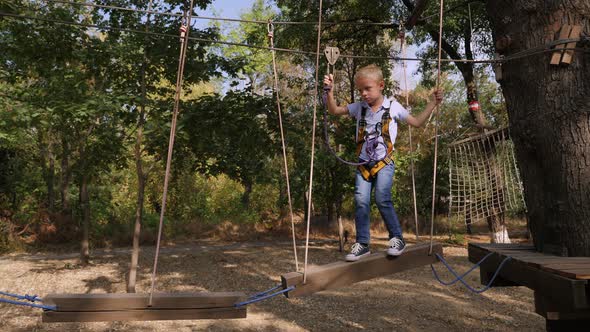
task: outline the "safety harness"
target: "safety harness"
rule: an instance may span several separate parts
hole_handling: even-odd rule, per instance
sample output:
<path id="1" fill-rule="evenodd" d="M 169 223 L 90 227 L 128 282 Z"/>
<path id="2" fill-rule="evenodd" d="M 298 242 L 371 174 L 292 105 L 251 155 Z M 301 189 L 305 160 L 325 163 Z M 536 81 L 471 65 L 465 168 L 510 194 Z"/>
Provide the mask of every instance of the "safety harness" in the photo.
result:
<path id="1" fill-rule="evenodd" d="M 360 157 L 362 151 L 362 147 L 365 142 L 367 143 L 365 150 L 370 159 L 370 162 L 364 165 L 358 166 L 360 173 L 366 181 L 371 181 L 383 167 L 393 162 L 393 154 L 394 150 L 389 131 L 389 125 L 392 120 L 390 115 L 389 108 L 384 108 L 384 113 L 381 119 L 381 122 L 375 125 L 375 132 L 369 134 L 365 134 L 367 123 L 365 119 L 368 109 L 365 105 L 361 110 L 361 116 L 358 124 L 356 153 Z M 384 144 L 386 147 L 386 155 L 383 159 L 377 160 L 377 148 L 379 144 Z M 383 143 L 378 141 L 378 137 L 383 137 Z"/>

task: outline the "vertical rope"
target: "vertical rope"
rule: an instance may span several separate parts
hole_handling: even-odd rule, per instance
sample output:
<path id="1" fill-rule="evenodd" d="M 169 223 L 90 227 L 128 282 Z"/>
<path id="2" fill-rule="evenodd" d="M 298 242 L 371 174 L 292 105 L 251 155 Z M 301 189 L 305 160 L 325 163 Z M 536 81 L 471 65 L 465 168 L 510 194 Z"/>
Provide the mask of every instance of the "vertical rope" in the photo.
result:
<path id="1" fill-rule="evenodd" d="M 432 193 L 431 219 L 430 240 L 429 255 L 432 255 L 433 247 L 433 238 L 435 215 L 436 189 L 437 170 L 438 154 L 438 130 L 439 124 L 437 119 L 438 117 L 439 106 L 437 103 L 434 116 L 435 130 L 434 134 L 435 136 L 434 163 Z M 437 83 L 437 91 L 440 87 L 441 75 L 442 38 L 443 22 L 444 0 L 440 0 L 439 28 L 438 53 L 438 60 Z"/>
<path id="2" fill-rule="evenodd" d="M 416 241 L 420 240 L 419 239 L 418 219 L 417 204 L 416 194 L 415 173 L 415 168 L 413 156 L 414 148 L 413 150 L 412 131 L 412 127 L 408 125 L 409 129 L 409 139 L 411 170 L 412 185 L 413 201 L 414 212 L 415 226 L 415 231 Z M 405 38 L 405 34 L 402 34 L 401 41 L 401 47 L 400 45 L 403 61 L 402 60 L 403 76 L 403 81 L 405 93 L 405 107 L 408 108 L 409 104 L 409 93 L 407 81 L 407 73 L 406 69 L 407 63 L 405 59 L 406 57 Z"/>
<path id="3" fill-rule="evenodd" d="M 167 194 L 170 175 L 171 164 L 177 121 L 179 110 L 180 97 L 182 92 L 182 88 L 183 76 L 185 64 L 187 47 L 193 8 L 193 4 L 194 0 L 191 0 L 188 12 L 183 16 L 186 20 L 187 26 L 181 26 L 181 44 L 178 69 L 177 74 L 177 78 L 173 112 L 173 116 L 171 124 L 166 166 L 164 184 L 159 225 L 157 242 L 151 281 L 150 295 L 149 299 L 148 306 L 152 306 L 153 294 L 155 285 L 157 270 L 157 266 L 160 247 L 167 198 Z"/>
<path id="4" fill-rule="evenodd" d="M 284 164 L 288 201 L 290 214 L 294 256 L 296 272 L 299 270 L 298 259 L 296 244 L 295 228 L 291 196 L 289 174 L 285 141 L 282 118 L 281 103 L 279 91 L 279 86 L 275 52 L 274 47 L 274 29 L 272 24 L 269 20 L 268 27 L 268 32 L 269 42 L 271 49 L 274 80 L 274 87 L 276 96 L 276 100 L 278 112 L 279 123 Z"/>
<path id="5" fill-rule="evenodd" d="M 303 283 L 306 283 L 308 255 L 310 224 L 311 214 L 312 196 L 313 174 L 314 166 L 315 144 L 316 115 L 318 100 L 318 90 L 319 68 L 321 34 L 322 12 L 322 7 L 323 1 L 319 0 L 319 7 L 317 33 L 316 60 L 314 88 L 314 92 L 313 97 L 314 101 L 312 133 L 310 171 L 309 188 L 307 213 L 306 239 L 303 278 Z"/>

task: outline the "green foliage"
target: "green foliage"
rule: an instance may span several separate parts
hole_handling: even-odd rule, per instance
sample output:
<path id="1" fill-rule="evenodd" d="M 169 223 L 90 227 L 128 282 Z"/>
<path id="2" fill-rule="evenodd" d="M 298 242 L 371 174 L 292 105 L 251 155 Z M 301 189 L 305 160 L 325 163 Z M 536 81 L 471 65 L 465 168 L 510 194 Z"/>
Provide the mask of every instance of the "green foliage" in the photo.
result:
<path id="1" fill-rule="evenodd" d="M 70 25 L 5 18 L 0 21 L 0 192 L 0 250 L 41 234 L 41 226 L 64 220 L 70 224 L 66 231 L 77 234 L 82 214 L 78 188 L 83 181 L 89 182 L 92 246 L 128 242 L 135 219 L 140 178 L 146 180 L 144 214 L 142 228 L 145 235 L 155 234 L 158 226 L 180 45 L 179 39 Z M 215 225 L 228 221 L 239 223 L 270 222 L 285 215 L 287 199 L 270 51 L 233 46 L 220 48 L 191 40 L 188 50 L 165 222 L 166 236 L 191 235 L 187 230 L 200 225 Z M 276 57 L 292 197 L 296 211 L 304 211 L 304 197 L 309 181 L 315 57 L 277 52 Z M 147 15 L 143 13 L 23 0 L 14 2 L 0 1 L 1 11 L 45 18 L 177 35 L 180 17 Z M 415 166 L 419 214 L 429 216 L 433 157 L 433 123 L 426 129 L 413 131 L 414 152 L 410 152 L 407 127 L 402 125 L 397 141 L 396 172 L 393 193 L 394 204 L 401 217 L 412 213 L 411 161 Z M 338 163 L 325 149 L 320 104 L 316 129 L 314 183 L 314 203 L 317 214 L 353 216 L 353 168 Z M 471 121 L 465 109 L 465 86 L 458 72 L 445 65 L 450 74 L 442 78 L 447 97 L 438 119 L 440 139 L 437 195 L 446 196 L 446 145 L 470 132 Z M 397 29 L 380 26 L 337 25 L 322 28 L 323 45 L 338 46 L 343 54 L 384 56 L 395 54 Z M 323 21 L 397 22 L 408 15 L 407 9 L 392 5 L 390 1 L 326 1 Z M 304 2 L 288 0 L 258 1 L 241 18 L 255 20 L 316 21 L 319 1 Z M 390 75 L 394 62 L 370 59 L 340 59 L 336 66 L 337 94 L 343 104 L 354 100 L 354 84 L 350 79 L 359 67 L 374 61 L 384 69 L 388 93 L 396 90 L 397 84 Z M 194 37 L 268 46 L 267 25 L 241 24 L 231 30 L 217 25 L 189 32 Z M 499 126 L 507 124 L 503 101 L 486 67 L 475 68 L 481 106 L 492 125 Z M 316 27 L 312 25 L 274 25 L 275 46 L 315 51 Z M 342 158 L 355 161 L 354 120 L 329 117 L 329 143 Z M 430 91 L 432 67 L 424 66 L 425 81 L 410 94 L 410 105 L 417 113 L 423 109 Z M 465 8 L 450 15 L 445 35 L 455 47 L 461 48 Z M 482 52 L 487 52 L 486 25 L 482 16 L 482 5 L 473 4 L 475 43 Z M 177 13 L 188 4 L 181 0 L 152 1 L 152 10 Z M 430 20 L 416 27 L 410 39 L 418 43 L 426 42 Z M 148 1 L 119 0 L 116 5 L 148 10 Z M 243 85 L 220 84 L 220 79 L 233 80 L 244 79 Z M 197 0 L 196 7 L 205 8 L 212 0 Z M 320 77 L 325 73 L 325 62 L 322 58 Z M 433 6 L 422 15 L 435 14 Z M 112 1 L 101 0 L 96 3 L 113 5 Z M 425 53 L 435 50 L 431 45 L 424 48 Z"/>

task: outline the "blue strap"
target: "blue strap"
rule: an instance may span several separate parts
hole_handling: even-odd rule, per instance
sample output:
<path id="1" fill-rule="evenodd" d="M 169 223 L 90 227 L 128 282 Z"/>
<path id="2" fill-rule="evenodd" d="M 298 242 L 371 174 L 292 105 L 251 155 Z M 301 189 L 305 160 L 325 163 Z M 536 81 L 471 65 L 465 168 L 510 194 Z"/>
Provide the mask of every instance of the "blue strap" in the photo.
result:
<path id="1" fill-rule="evenodd" d="M 241 307 L 250 304 L 262 301 L 276 296 L 290 291 L 295 289 L 295 286 L 291 286 L 279 291 L 277 291 L 277 292 L 265 295 L 259 295 L 262 294 L 262 293 L 251 296 L 248 300 L 234 304 L 235 307 Z M 267 294 L 270 291 L 266 291 Z"/>
<path id="2" fill-rule="evenodd" d="M 282 287 L 282 285 L 280 284 L 276 286 L 267 290 L 250 296 L 248 299 L 249 300 L 255 299 L 266 295 Z"/>
<path id="3" fill-rule="evenodd" d="M 33 302 L 40 301 L 42 301 L 43 300 L 36 295 L 27 295 L 29 294 L 22 295 L 14 294 L 0 291 L 0 295 L 16 298 L 21 300 L 25 300 Z"/>
<path id="4" fill-rule="evenodd" d="M 442 284 L 446 286 L 449 286 L 454 284 L 468 275 L 474 270 L 482 264 L 487 258 L 493 254 L 493 253 L 490 252 L 477 263 L 466 272 L 460 276 L 449 282 L 445 282 L 441 280 L 441 279 L 437 277 L 438 281 Z M 436 276 L 438 276 L 434 270 L 434 269 L 431 264 L 431 269 L 432 267 L 435 275 Z M 437 254 L 437 256 L 441 262 L 443 261 Z"/>
<path id="5" fill-rule="evenodd" d="M 480 289 L 476 289 L 472 287 L 463 280 L 463 278 L 477 267 L 478 267 L 489 257 L 494 253 L 489 253 L 468 271 L 460 276 L 451 268 L 441 255 L 437 254 L 435 255 L 455 277 L 454 281 L 449 282 L 445 282 L 440 279 L 433 265 L 431 263 L 431 268 L 435 277 L 441 284 L 446 285 L 452 285 L 458 281 L 462 283 L 465 287 L 474 293 L 480 294 L 484 292 L 489 289 L 498 275 L 503 266 L 512 258 L 508 256 L 504 259 L 498 267 L 495 272 L 493 276 L 486 286 Z"/>
<path id="6" fill-rule="evenodd" d="M 54 311 L 57 310 L 57 306 L 52 306 L 40 304 L 38 304 L 30 302 L 25 302 L 12 300 L 8 299 L 0 298 L 0 302 L 16 305 L 29 306 L 27 307 L 41 308 L 41 309 Z"/>

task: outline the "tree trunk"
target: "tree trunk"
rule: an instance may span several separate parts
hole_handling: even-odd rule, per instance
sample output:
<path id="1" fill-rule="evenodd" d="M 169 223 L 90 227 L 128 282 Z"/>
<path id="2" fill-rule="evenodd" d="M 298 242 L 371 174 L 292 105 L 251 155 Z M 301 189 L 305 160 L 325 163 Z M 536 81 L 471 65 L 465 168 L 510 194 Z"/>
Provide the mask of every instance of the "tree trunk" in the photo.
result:
<path id="1" fill-rule="evenodd" d="M 146 176 L 143 171 L 143 163 L 141 151 L 143 134 L 143 110 L 140 115 L 140 125 L 137 131 L 135 150 L 136 168 L 138 183 L 137 203 L 136 210 L 133 237 L 133 246 L 132 251 L 131 264 L 128 278 L 127 293 L 136 293 L 135 287 L 137 276 L 137 272 L 139 256 L 139 246 L 145 199 L 145 194 Z"/>
<path id="2" fill-rule="evenodd" d="M 54 211 L 55 207 L 55 189 L 54 191 L 55 183 L 55 158 L 51 150 L 51 145 L 49 148 L 49 156 L 48 154 L 49 165 L 47 177 L 48 200 L 48 205 L 49 211 Z"/>
<path id="3" fill-rule="evenodd" d="M 70 179 L 71 181 L 71 171 L 69 163 L 69 153 L 70 155 L 69 144 L 66 138 L 62 139 L 61 174 L 61 183 L 60 187 L 61 199 L 61 208 L 63 212 L 68 212 L 69 208 L 69 198 L 68 198 Z"/>
<path id="4" fill-rule="evenodd" d="M 248 207 L 250 202 L 250 197 L 253 189 L 253 185 L 252 181 L 248 180 L 246 180 L 242 182 L 242 183 L 244 187 L 244 192 L 241 199 L 242 203 L 245 206 L 243 207 Z"/>
<path id="5" fill-rule="evenodd" d="M 38 143 L 41 148 L 40 154 L 41 156 L 41 164 L 43 175 L 47 189 L 47 207 L 49 211 L 53 211 L 55 207 L 55 158 L 52 150 L 53 146 L 51 143 L 50 139 L 46 137 L 40 132 L 38 138 L 39 139 Z M 47 139 L 47 142 L 44 141 Z"/>
<path id="6" fill-rule="evenodd" d="M 535 247 L 542 252 L 567 256 L 590 256 L 590 166 L 590 57 L 590 53 L 576 51 L 571 65 L 550 65 L 551 53 L 541 53 L 503 63 L 501 84 L 508 109 L 512 135 L 525 189 L 525 198 L 528 209 L 529 224 Z M 497 52 L 506 56 L 525 50 L 535 48 L 557 39 L 558 31 L 566 24 L 574 24 L 583 26 L 582 36 L 590 34 L 590 2 L 583 0 L 542 1 L 538 0 L 487 0 L 487 10 L 491 20 Z"/>
<path id="7" fill-rule="evenodd" d="M 82 229 L 81 254 L 80 258 L 81 264 L 85 265 L 89 263 L 89 239 L 90 217 L 90 211 L 88 189 L 88 178 L 86 175 L 82 175 L 80 187 L 80 203 L 82 210 L 83 219 L 82 220 Z"/>

